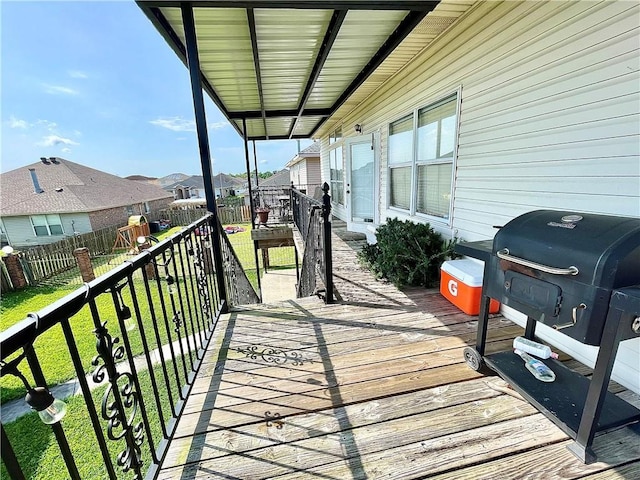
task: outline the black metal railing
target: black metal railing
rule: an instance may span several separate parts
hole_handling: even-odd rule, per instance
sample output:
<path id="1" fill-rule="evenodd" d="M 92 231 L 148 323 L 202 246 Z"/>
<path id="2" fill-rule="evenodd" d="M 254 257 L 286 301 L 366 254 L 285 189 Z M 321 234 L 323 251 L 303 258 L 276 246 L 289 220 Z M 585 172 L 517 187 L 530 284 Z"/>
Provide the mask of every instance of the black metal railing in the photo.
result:
<path id="1" fill-rule="evenodd" d="M 60 370 L 61 358 L 66 358 L 66 378 L 76 378 L 82 396 L 68 397 L 67 417 L 86 427 L 82 435 L 65 430 L 65 418 L 51 426 L 67 471 L 62 477 L 78 480 L 87 462 L 93 461 L 92 478 L 154 478 L 166 454 L 169 441 L 173 436 L 198 370 L 221 313 L 227 309 L 221 273 L 214 265 L 214 235 L 223 234 L 213 215 L 209 214 L 181 231 L 158 243 L 140 241 L 142 252 L 118 267 L 0 333 L 0 372 L 3 384 L 9 383 L 17 392 L 27 390 L 30 405 L 37 410 L 56 412 L 54 405 L 45 410 L 59 391 L 52 384 L 63 382 L 65 378 L 52 379 L 50 355 L 56 357 L 56 370 Z M 28 452 L 20 450 L 25 434 L 11 436 L 11 429 L 2 424 L 0 434 L 3 463 L 10 477 L 16 479 L 28 478 L 32 472 L 22 470 Z M 226 281 L 229 286 L 241 277 L 229 251 L 229 245 L 222 235 L 225 254 L 225 271 L 235 279 Z M 57 335 L 54 351 L 50 342 L 53 335 Z M 76 457 L 80 451 L 84 453 L 80 460 Z M 89 444 L 94 450 L 87 455 Z"/>
<path id="2" fill-rule="evenodd" d="M 222 241 L 221 248 L 227 288 L 227 294 L 231 305 L 243 305 L 260 303 L 260 298 L 249 280 L 225 231 L 220 227 Z"/>
<path id="3" fill-rule="evenodd" d="M 333 284 L 332 261 L 331 232 L 331 203 L 328 184 L 324 182 L 322 201 L 317 200 L 294 189 L 291 193 L 293 216 L 294 223 L 304 242 L 304 248 L 302 266 L 297 287 L 297 297 L 299 298 L 316 294 L 322 294 L 326 303 L 333 303 Z M 318 278 L 323 285 L 318 287 Z"/>

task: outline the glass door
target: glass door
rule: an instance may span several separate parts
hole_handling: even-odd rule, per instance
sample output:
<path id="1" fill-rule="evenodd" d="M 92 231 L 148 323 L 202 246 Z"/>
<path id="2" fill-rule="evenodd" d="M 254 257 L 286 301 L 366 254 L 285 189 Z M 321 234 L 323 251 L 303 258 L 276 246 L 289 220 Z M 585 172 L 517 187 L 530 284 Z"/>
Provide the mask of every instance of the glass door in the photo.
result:
<path id="1" fill-rule="evenodd" d="M 367 228 L 363 224 L 374 223 L 376 214 L 375 209 L 375 194 L 378 181 L 377 176 L 375 148 L 376 139 L 373 134 L 348 140 L 347 145 L 346 167 L 347 173 L 346 199 L 348 218 L 348 224 L 355 225 L 354 230 L 358 230 L 356 223 Z"/>

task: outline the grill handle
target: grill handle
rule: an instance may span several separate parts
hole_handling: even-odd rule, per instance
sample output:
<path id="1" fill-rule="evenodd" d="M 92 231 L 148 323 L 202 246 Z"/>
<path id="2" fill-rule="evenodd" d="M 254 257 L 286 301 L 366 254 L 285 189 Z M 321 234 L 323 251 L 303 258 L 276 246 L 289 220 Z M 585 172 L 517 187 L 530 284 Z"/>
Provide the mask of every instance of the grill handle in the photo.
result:
<path id="1" fill-rule="evenodd" d="M 524 259 L 510 255 L 508 248 L 504 248 L 496 252 L 496 255 L 501 259 L 505 260 L 550 274 L 557 275 L 576 275 L 580 272 L 577 267 L 573 266 L 566 268 L 560 268 L 552 267 L 537 263 Z"/>

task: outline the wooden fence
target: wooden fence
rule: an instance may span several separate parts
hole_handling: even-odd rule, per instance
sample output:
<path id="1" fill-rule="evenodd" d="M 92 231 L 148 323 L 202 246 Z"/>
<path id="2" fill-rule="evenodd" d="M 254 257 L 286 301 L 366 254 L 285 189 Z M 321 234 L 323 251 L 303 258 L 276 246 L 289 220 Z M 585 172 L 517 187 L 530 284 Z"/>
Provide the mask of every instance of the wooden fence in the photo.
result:
<path id="1" fill-rule="evenodd" d="M 164 210 L 161 214 L 164 219 L 169 220 L 172 226 L 186 226 L 200 219 L 207 213 L 206 209 L 196 208 L 194 209 L 172 209 Z M 224 225 L 239 223 L 247 223 L 251 222 L 251 211 L 249 206 L 237 206 L 233 207 L 218 207 L 218 213 L 221 223 Z"/>
<path id="2" fill-rule="evenodd" d="M 32 247 L 21 251 L 21 261 L 26 278 L 31 285 L 37 284 L 44 280 L 76 268 L 76 262 L 73 253 L 76 248 L 87 247 L 92 255 L 103 255 L 111 253 L 117 235 L 117 227 L 107 228 L 70 237 L 54 243 Z"/>

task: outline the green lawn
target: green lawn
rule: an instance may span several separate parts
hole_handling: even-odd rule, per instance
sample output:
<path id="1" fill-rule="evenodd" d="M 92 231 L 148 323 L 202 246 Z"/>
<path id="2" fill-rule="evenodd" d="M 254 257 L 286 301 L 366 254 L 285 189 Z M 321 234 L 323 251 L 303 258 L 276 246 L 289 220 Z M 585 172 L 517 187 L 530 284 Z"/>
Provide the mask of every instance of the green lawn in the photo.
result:
<path id="1" fill-rule="evenodd" d="M 35 412 L 26 415 L 4 426 L 13 448 L 26 478 L 34 480 L 67 480 L 69 476 L 51 427 L 42 423 Z M 67 404 L 67 413 L 61 422 L 63 426 L 81 478 L 100 480 L 108 477 L 96 438 L 93 432 L 87 406 L 82 396 L 75 396 L 64 400 Z M 151 399 L 152 387 L 150 371 L 138 372 L 138 378 L 150 419 L 151 436 L 156 449 L 161 437 L 161 423 L 156 404 Z M 101 419 L 101 424 L 118 478 L 132 478 L 131 474 L 124 475 L 116 462 L 117 455 L 125 448 L 123 440 L 115 441 L 108 440 L 106 433 L 106 422 Z M 142 452 L 143 470 L 146 471 L 151 462 L 148 434 L 145 430 Z M 160 389 L 160 406 L 165 422 L 171 414 L 168 397 L 164 389 Z M 94 405 L 99 416 L 103 396 L 107 386 L 101 386 L 92 392 Z M 0 478 L 10 478 L 3 463 L 0 470 Z M 161 375 L 161 370 L 159 366 L 152 369 L 157 381 Z M 170 377 L 172 383 L 174 402 L 177 396 L 174 377 Z M 142 420 L 139 410 L 135 418 L 135 424 Z"/>
<path id="2" fill-rule="evenodd" d="M 52 429 L 41 423 L 36 413 L 31 413 L 5 426 L 9 437 L 27 478 L 52 480 L 68 478 Z M 68 412 L 62 422 L 66 432 L 82 478 L 101 479 L 107 476 L 94 436 L 88 433 L 90 422 L 84 399 L 80 396 L 67 399 Z M 25 289 L 17 292 L 6 292 L 0 299 L 0 330 L 4 330 L 25 318 L 29 312 L 36 312 L 77 289 L 73 286 L 58 285 Z M 46 378 L 51 385 L 63 382 L 76 377 L 61 326 L 59 324 L 37 338 L 34 346 Z M 96 354 L 95 337 L 92 333 L 95 327 L 89 308 L 85 307 L 72 317 L 70 322 L 85 372 L 94 371 L 90 363 Z M 241 224 L 245 231 L 227 235 L 249 278 L 256 285 L 255 261 L 250 224 Z M 122 337 L 111 295 L 104 294 L 95 299 L 103 321 L 105 320 L 112 336 Z M 142 330 L 152 337 L 153 323 L 142 280 L 134 278 L 133 287 L 140 300 Z M 0 397 L 2 402 L 23 397 L 26 389 L 16 377 L 6 376 L 0 379 Z M 270 268 L 283 268 L 295 265 L 292 246 L 270 250 Z M 134 355 L 142 353 L 144 348 L 139 327 L 128 333 Z M 146 371 L 138 373 L 145 399 L 151 398 L 150 374 Z M 112 459 L 124 448 L 122 442 L 108 441 Z M 160 310 L 160 298 L 157 288 L 152 288 L 152 302 L 158 317 Z M 93 398 L 99 412 L 101 398 L 105 390 L 104 386 L 93 392 Z M 151 421 L 156 447 L 160 434 L 160 421 Z M 129 287 L 123 290 L 124 303 L 133 307 Z M 161 320 L 160 331 L 160 343 L 166 343 L 168 335 Z M 183 227 L 175 227 L 157 235 L 161 239 L 178 231 Z M 28 367 L 24 361 L 21 370 L 32 384 L 34 383 Z M 163 392 L 163 411 L 167 413 L 168 397 Z M 155 419 L 158 415 L 154 405 L 148 405 Z M 9 478 L 3 464 L 0 478 Z M 157 346 L 156 338 L 148 338 L 153 349 Z M 149 454 L 145 453 L 145 465 L 149 466 Z M 260 254 L 258 263 L 263 272 L 262 258 Z M 145 442 L 149 441 L 145 431 Z M 182 260 L 176 256 L 177 263 Z M 165 303 L 168 297 L 165 293 Z"/>
<path id="3" fill-rule="evenodd" d="M 76 290 L 76 286 L 48 286 L 27 288 L 19 291 L 5 293 L 0 300 L 0 330 L 4 330 L 21 321 L 31 312 L 36 312 Z M 58 324 L 37 338 L 34 345 L 45 376 L 50 385 L 62 383 L 77 376 L 73 367 L 61 326 Z M 95 325 L 87 305 L 71 318 L 70 323 L 85 372 L 93 370 L 90 363 L 96 353 L 94 329 Z M 155 338 L 151 338 L 153 330 L 153 321 L 142 280 L 134 277 L 133 287 L 139 299 L 140 317 L 152 349 L 157 347 Z M 117 320 L 115 307 L 110 294 L 106 293 L 99 296 L 96 301 L 102 321 L 107 321 L 107 326 L 112 336 L 123 337 Z M 25 396 L 25 388 L 17 377 L 5 376 L 0 379 L 0 403 Z M 155 310 L 156 318 L 160 319 L 159 331 L 161 342 L 167 342 L 168 335 L 163 323 L 160 295 L 154 280 L 151 284 L 151 303 Z M 129 334 L 133 354 L 141 354 L 144 350 L 139 328 Z M 134 312 L 130 289 L 126 287 L 123 291 L 124 302 Z M 33 381 L 30 371 L 25 362 L 21 369 L 29 381 Z M 161 233 L 163 238 L 181 229 L 178 227 Z M 165 305 L 168 301 L 168 294 L 163 290 Z M 161 289 L 165 285 L 161 280 Z"/>
<path id="4" fill-rule="evenodd" d="M 3 294 L 0 300 L 0 330 L 4 330 L 24 319 L 31 312 L 36 312 L 76 290 L 77 286 L 59 286 L 33 287 Z M 49 384 L 53 385 L 64 382 L 77 376 L 73 368 L 61 325 L 57 325 L 36 339 L 34 346 Z M 91 371 L 90 361 L 95 355 L 95 337 L 92 333 L 95 327 L 89 308 L 85 307 L 71 318 L 71 325 L 85 372 Z M 245 231 L 227 235 L 253 286 L 257 285 L 253 246 L 250 224 L 239 224 Z M 103 322 L 105 319 L 112 336 L 122 337 L 116 316 L 116 311 L 110 294 L 102 294 L 96 300 Z M 18 379 L 12 376 L 6 376 L 0 379 L 0 403 L 25 396 L 24 387 Z M 133 287 L 138 296 L 143 296 L 140 302 L 141 316 L 145 331 L 152 332 L 153 323 L 142 280 L 134 277 Z M 295 265 L 292 247 L 270 249 L 270 268 L 281 268 Z M 135 329 L 130 336 L 131 343 L 134 354 L 143 353 L 143 345 L 139 329 Z M 152 302 L 159 319 L 161 310 L 158 288 L 151 288 Z M 180 231 L 180 226 L 162 232 L 157 236 L 161 239 Z M 126 304 L 132 308 L 131 294 L 128 287 L 122 292 Z M 164 325 L 159 326 L 161 341 L 165 342 L 168 337 Z M 30 381 L 33 381 L 28 367 L 23 366 L 22 370 Z M 259 265 L 263 274 L 262 256 L 259 254 Z M 155 340 L 149 339 L 155 349 Z"/>

